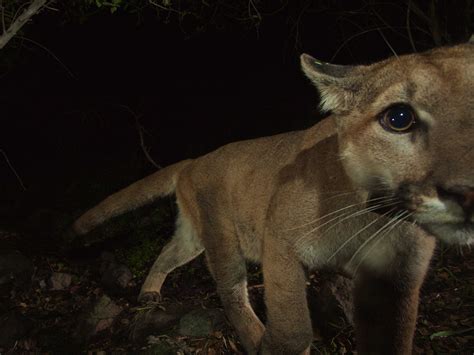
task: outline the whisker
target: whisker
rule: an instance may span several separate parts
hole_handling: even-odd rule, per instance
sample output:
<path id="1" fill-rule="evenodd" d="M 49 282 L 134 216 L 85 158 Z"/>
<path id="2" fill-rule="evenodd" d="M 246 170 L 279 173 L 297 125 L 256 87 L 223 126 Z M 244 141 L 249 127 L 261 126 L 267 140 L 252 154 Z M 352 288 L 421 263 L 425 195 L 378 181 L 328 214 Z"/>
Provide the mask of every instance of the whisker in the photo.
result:
<path id="1" fill-rule="evenodd" d="M 358 191 L 359 190 L 330 190 L 332 191 L 322 192 L 318 192 L 318 194 L 323 195 L 334 194 L 345 193 L 349 194 L 350 193 L 354 193 Z"/>
<path id="2" fill-rule="evenodd" d="M 397 202 L 385 204 L 381 204 L 373 206 L 368 207 L 358 211 L 351 213 L 350 212 L 341 214 L 317 226 L 304 234 L 296 240 L 296 245 L 303 241 L 305 237 L 312 234 L 326 225 L 334 221 L 338 220 L 336 223 L 329 228 L 332 228 L 337 225 L 350 218 L 359 216 L 376 210 L 385 207 L 387 207 L 399 204 L 398 200 Z M 343 217 L 340 221 L 339 219 L 342 217 Z"/>
<path id="3" fill-rule="evenodd" d="M 355 269 L 354 274 L 356 274 L 360 266 L 370 253 L 386 235 L 387 235 L 398 225 L 410 217 L 414 212 L 409 213 L 408 211 L 404 211 L 399 214 L 392 219 L 393 222 L 395 220 L 396 222 L 392 224 L 392 226 L 381 235 L 367 251 L 362 257 Z M 401 217 L 404 213 L 408 213 L 405 216 Z"/>
<path id="4" fill-rule="evenodd" d="M 369 202 L 389 202 L 394 201 L 399 199 L 395 197 L 383 196 L 382 197 L 378 197 L 361 202 L 349 205 L 339 209 L 326 214 L 311 221 L 292 228 L 286 229 L 283 231 L 289 231 L 303 228 L 307 226 L 315 223 L 321 220 L 338 213 L 357 206 L 365 204 Z M 377 205 L 377 208 L 386 207 L 382 205 Z M 348 214 L 342 214 L 338 217 L 341 217 Z M 376 206 L 368 206 L 371 208 Z M 361 210 L 357 212 L 364 211 L 365 210 Z M 338 218 L 337 218 L 330 220 L 332 221 Z"/>
<path id="5" fill-rule="evenodd" d="M 368 238 L 359 246 L 350 259 L 347 264 L 351 264 L 355 259 L 359 252 L 361 252 L 365 246 L 373 240 L 384 230 L 390 226 L 398 217 L 397 216 L 394 218 L 392 218 Z M 396 208 L 392 208 L 387 214 L 393 212 Z"/>
<path id="6" fill-rule="evenodd" d="M 361 191 L 357 190 L 355 191 L 353 191 L 345 193 L 338 194 L 334 196 L 332 196 L 320 201 L 320 202 L 324 202 L 335 198 L 340 197 L 345 195 L 356 194 Z M 365 200 L 365 202 L 369 202 L 375 200 L 386 198 L 394 198 L 396 197 L 392 194 L 384 196 L 380 196 L 373 198 Z"/>
<path id="7" fill-rule="evenodd" d="M 399 204 L 399 202 L 398 201 L 390 203 L 375 205 L 374 206 L 370 206 L 357 212 L 355 212 L 355 215 L 351 215 L 343 218 L 339 221 L 333 225 L 327 228 L 326 231 L 327 231 L 337 226 L 337 225 L 350 218 L 355 217 L 362 214 L 376 210 L 380 208 L 393 206 Z M 386 201 L 389 202 L 391 201 Z"/>
<path id="8" fill-rule="evenodd" d="M 344 247 L 365 230 L 378 221 L 386 215 L 392 211 L 389 211 L 379 216 L 371 222 L 362 228 L 357 232 L 341 244 L 335 251 L 327 260 L 327 262 L 331 261 Z"/>
<path id="9" fill-rule="evenodd" d="M 357 211 L 350 214 L 347 213 L 343 215 L 338 216 L 342 218 L 332 225 L 330 226 L 325 230 L 326 232 L 340 224 L 348 219 L 355 217 L 357 217 L 366 213 L 375 211 L 381 208 L 393 206 L 399 204 L 398 200 L 397 202 L 388 203 L 384 203 L 371 206 L 368 207 Z M 321 227 L 329 223 L 324 224 L 316 227 L 314 231 L 320 229 L 319 227 Z"/>

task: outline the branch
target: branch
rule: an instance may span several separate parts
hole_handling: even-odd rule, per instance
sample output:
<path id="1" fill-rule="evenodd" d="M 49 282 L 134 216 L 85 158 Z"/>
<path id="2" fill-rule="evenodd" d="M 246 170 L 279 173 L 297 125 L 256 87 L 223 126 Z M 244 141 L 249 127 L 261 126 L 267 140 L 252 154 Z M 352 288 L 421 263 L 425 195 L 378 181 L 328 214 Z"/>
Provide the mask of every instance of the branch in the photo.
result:
<path id="1" fill-rule="evenodd" d="M 412 32 L 410 26 L 410 20 L 411 4 L 411 0 L 409 0 L 408 3 L 407 8 L 406 21 L 407 31 L 409 38 L 409 39 L 413 52 L 417 52 L 417 51 L 412 34 Z"/>
<path id="2" fill-rule="evenodd" d="M 416 3 L 410 0 L 407 3 L 410 8 L 411 11 L 419 17 L 426 23 L 429 25 L 431 25 L 432 19 L 428 16 L 425 13 L 422 9 L 418 7 Z"/>
<path id="3" fill-rule="evenodd" d="M 40 43 L 33 40 L 32 39 L 21 36 L 17 36 L 17 38 L 18 38 L 31 43 L 37 46 L 49 54 L 55 61 L 59 63 L 59 64 L 72 78 L 76 79 L 76 78 L 72 71 L 50 50 L 46 47 Z"/>
<path id="4" fill-rule="evenodd" d="M 119 104 L 117 106 L 125 110 L 131 114 L 134 118 L 135 120 L 135 124 L 139 135 L 140 143 L 141 148 L 146 158 L 155 168 L 159 169 L 163 168 L 157 163 L 156 163 L 149 153 L 148 149 L 146 146 L 144 136 L 145 130 L 143 126 L 141 124 L 139 120 L 139 115 L 138 115 L 129 107 L 125 105 Z"/>
<path id="5" fill-rule="evenodd" d="M 434 41 L 437 46 L 441 46 L 443 43 L 442 37 L 439 20 L 436 7 L 437 4 L 435 0 L 431 0 L 429 8 L 430 18 L 431 18 L 430 27 Z"/>
<path id="6" fill-rule="evenodd" d="M 149 3 L 155 6 L 160 9 L 165 11 L 177 13 L 177 14 L 181 15 L 184 13 L 180 11 L 175 9 L 170 6 L 169 7 L 169 3 L 166 3 L 167 6 L 164 6 L 160 4 L 155 1 L 151 0 L 149 0 Z"/>
<path id="7" fill-rule="evenodd" d="M 3 5 L 3 0 L 0 1 L 1 16 L 2 32 L 3 34 L 6 30 L 5 19 L 5 7 Z"/>
<path id="8" fill-rule="evenodd" d="M 14 22 L 10 24 L 9 28 L 5 31 L 3 33 L 0 37 L 0 49 L 3 49 L 5 46 L 18 32 L 28 21 L 31 17 L 38 13 L 46 4 L 47 0 L 34 0 L 24 12 L 19 16 L 18 16 Z"/>
<path id="9" fill-rule="evenodd" d="M 9 159 L 6 153 L 3 149 L 0 149 L 0 154 L 2 154 L 7 164 L 16 177 L 23 190 L 26 191 L 26 188 L 22 180 L 17 172 L 14 168 Z"/>
<path id="10" fill-rule="evenodd" d="M 135 122 L 139 136 L 140 140 L 140 145 L 144 154 L 147 159 L 155 168 L 160 169 L 162 169 L 160 165 L 156 163 L 149 153 L 148 149 L 145 144 L 144 135 L 144 127 L 140 124 L 138 116 L 135 115 Z"/>

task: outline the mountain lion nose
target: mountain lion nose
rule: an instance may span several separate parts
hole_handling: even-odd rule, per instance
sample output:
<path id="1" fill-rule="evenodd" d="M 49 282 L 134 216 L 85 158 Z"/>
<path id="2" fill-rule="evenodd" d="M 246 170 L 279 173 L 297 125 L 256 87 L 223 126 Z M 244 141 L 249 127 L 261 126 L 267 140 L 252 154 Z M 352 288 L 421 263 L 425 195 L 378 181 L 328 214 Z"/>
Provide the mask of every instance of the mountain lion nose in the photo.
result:
<path id="1" fill-rule="evenodd" d="M 468 208 L 472 210 L 474 206 L 474 190 L 471 189 L 471 190 L 466 193 L 465 194 L 465 198 L 463 203 L 463 207 Z"/>
<path id="2" fill-rule="evenodd" d="M 468 216 L 474 213 L 474 188 L 466 186 L 457 186 L 447 189 L 441 187 L 437 187 L 438 196 L 442 198 L 454 200 L 463 208 L 465 212 Z"/>

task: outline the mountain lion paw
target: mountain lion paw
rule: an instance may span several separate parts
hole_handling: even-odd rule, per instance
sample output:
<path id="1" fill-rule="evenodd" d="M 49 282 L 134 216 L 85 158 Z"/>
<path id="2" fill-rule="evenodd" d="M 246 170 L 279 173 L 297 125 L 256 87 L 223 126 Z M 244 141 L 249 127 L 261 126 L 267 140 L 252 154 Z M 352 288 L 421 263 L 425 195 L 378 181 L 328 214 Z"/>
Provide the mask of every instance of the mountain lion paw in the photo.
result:
<path id="1" fill-rule="evenodd" d="M 138 302 L 145 304 L 152 303 L 156 303 L 160 301 L 161 300 L 161 296 L 160 293 L 156 292 L 143 292 L 145 293 L 140 293 L 138 297 Z"/>

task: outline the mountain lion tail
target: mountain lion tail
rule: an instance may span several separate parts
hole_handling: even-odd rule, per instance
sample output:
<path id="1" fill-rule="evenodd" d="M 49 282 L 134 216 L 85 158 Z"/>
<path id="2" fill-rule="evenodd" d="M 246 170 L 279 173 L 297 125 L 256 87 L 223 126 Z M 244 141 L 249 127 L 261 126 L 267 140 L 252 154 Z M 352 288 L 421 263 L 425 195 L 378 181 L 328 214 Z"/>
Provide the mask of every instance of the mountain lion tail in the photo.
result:
<path id="1" fill-rule="evenodd" d="M 150 175 L 111 195 L 94 207 L 86 212 L 73 223 L 73 230 L 76 234 L 81 235 L 85 234 L 109 219 L 129 211 L 153 202 L 157 198 L 172 194 L 175 190 L 177 179 L 180 173 L 192 160 L 184 160 L 160 170 Z"/>

